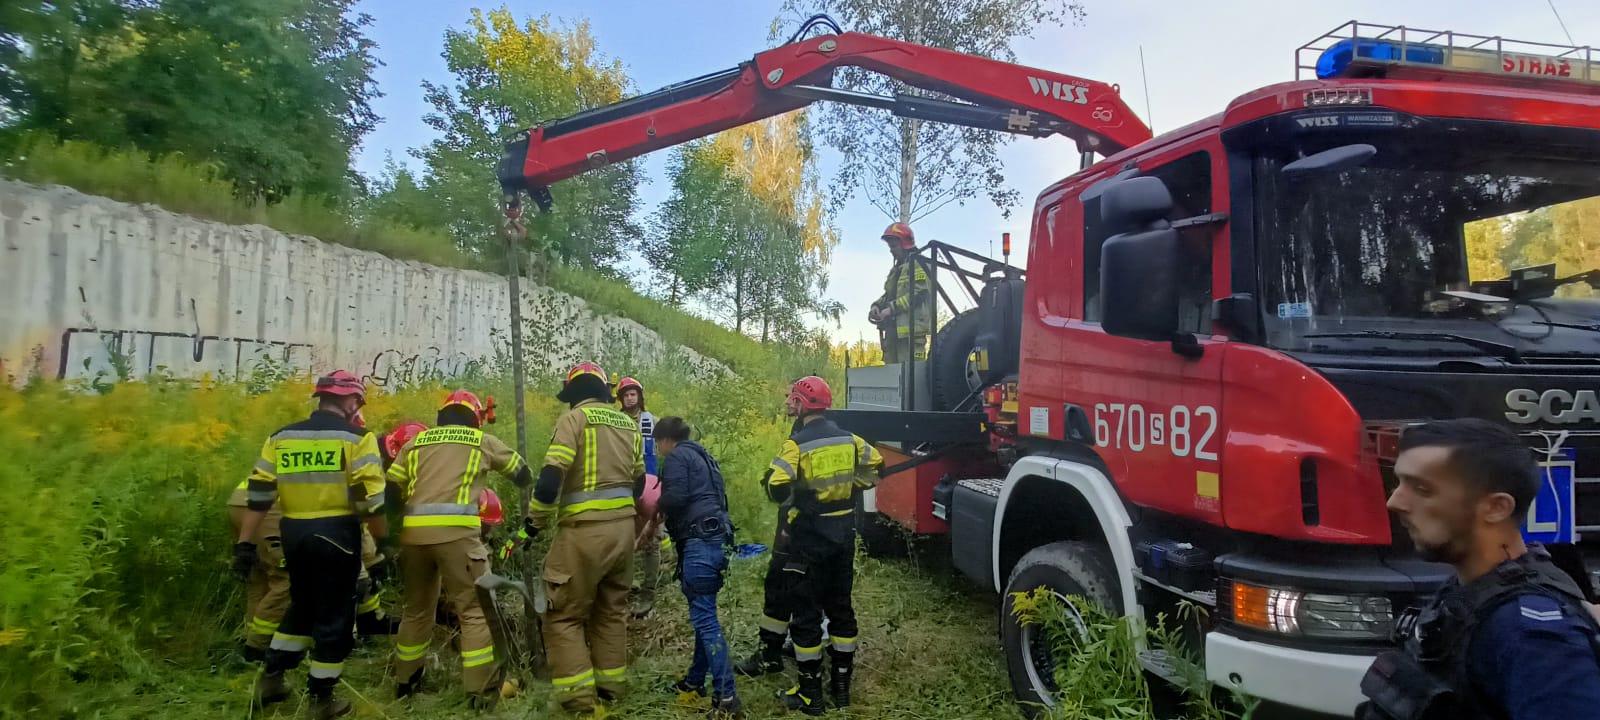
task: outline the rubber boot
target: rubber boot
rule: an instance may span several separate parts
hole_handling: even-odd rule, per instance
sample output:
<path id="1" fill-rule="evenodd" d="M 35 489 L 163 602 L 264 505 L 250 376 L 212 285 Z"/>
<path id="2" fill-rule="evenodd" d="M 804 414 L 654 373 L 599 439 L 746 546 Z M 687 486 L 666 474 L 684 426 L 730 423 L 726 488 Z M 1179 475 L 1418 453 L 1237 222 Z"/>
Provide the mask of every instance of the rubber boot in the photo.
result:
<path id="1" fill-rule="evenodd" d="M 779 698 L 787 710 L 800 712 L 809 716 L 821 716 L 825 710 L 823 698 L 821 659 L 798 662 L 798 684 L 789 690 L 779 693 Z"/>
<path id="2" fill-rule="evenodd" d="M 350 701 L 334 696 L 334 688 L 337 684 L 337 678 L 312 678 L 308 684 L 308 694 L 310 699 L 309 710 L 309 716 L 314 720 L 329 720 L 349 714 L 353 708 Z"/>
<path id="3" fill-rule="evenodd" d="M 725 697 L 719 696 L 713 697 L 710 708 L 710 717 L 719 720 L 742 720 L 744 716 L 742 704 L 736 694 Z"/>
<path id="4" fill-rule="evenodd" d="M 843 708 L 850 706 L 850 691 L 853 669 L 854 653 L 829 649 L 830 665 L 829 690 L 830 698 L 834 707 Z"/>
<path id="5" fill-rule="evenodd" d="M 764 675 L 778 673 L 784 669 L 782 651 L 785 635 L 762 630 L 759 634 L 760 647 L 745 659 L 737 663 L 734 668 L 737 673 L 749 677 L 759 677 Z"/>
<path id="6" fill-rule="evenodd" d="M 395 692 L 396 699 L 404 699 L 416 694 L 421 691 L 423 680 L 424 668 L 418 668 L 409 678 L 397 684 Z"/>
<path id="7" fill-rule="evenodd" d="M 257 682 L 256 702 L 257 706 L 263 708 L 284 700 L 288 698 L 288 687 L 282 672 L 263 672 Z"/>

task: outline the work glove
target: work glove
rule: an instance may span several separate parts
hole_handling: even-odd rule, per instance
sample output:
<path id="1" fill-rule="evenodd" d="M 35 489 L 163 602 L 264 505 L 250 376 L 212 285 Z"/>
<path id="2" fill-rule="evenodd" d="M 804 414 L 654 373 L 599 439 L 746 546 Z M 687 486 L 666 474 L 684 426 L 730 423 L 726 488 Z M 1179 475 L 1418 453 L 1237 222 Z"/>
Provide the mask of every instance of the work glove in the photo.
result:
<path id="1" fill-rule="evenodd" d="M 255 543 L 247 541 L 241 541 L 234 544 L 232 569 L 235 575 L 242 581 L 247 580 L 257 560 L 257 547 Z"/>

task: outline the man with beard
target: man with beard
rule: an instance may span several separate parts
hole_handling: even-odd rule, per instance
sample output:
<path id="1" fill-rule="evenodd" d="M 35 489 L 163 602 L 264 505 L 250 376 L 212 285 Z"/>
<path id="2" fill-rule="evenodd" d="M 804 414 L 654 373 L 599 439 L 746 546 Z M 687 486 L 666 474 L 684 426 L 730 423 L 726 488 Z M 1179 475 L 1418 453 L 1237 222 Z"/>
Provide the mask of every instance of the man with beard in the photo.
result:
<path id="1" fill-rule="evenodd" d="M 1540 476 L 1529 448 L 1511 432 L 1486 420 L 1460 419 L 1433 422 L 1408 429 L 1401 437 L 1395 469 L 1399 484 L 1387 502 L 1424 558 L 1453 565 L 1457 574 L 1422 608 L 1408 610 L 1399 621 L 1396 634 L 1402 649 L 1380 654 L 1360 684 L 1368 700 L 1357 710 L 1357 718 L 1405 720 L 1491 718 L 1530 720 L 1537 718 L 1600 718 L 1600 628 L 1583 603 L 1583 593 L 1539 545 L 1526 546 L 1518 525 L 1539 490 Z"/>

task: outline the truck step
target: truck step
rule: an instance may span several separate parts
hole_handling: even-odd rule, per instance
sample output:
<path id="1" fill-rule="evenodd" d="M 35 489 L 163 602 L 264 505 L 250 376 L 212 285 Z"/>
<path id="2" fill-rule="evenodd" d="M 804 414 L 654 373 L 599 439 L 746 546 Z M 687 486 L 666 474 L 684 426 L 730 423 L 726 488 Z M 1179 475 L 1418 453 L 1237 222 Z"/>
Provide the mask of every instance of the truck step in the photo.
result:
<path id="1" fill-rule="evenodd" d="M 958 481 L 958 485 L 991 497 L 998 498 L 1005 482 L 1005 478 L 985 478 L 981 479 L 968 479 Z"/>

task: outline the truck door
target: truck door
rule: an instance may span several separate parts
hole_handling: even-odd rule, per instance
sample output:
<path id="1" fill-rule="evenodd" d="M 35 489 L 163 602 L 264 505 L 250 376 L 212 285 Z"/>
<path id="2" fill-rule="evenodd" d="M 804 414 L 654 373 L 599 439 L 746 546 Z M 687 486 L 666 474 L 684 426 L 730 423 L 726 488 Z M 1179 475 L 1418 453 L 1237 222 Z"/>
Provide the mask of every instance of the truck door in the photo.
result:
<path id="1" fill-rule="evenodd" d="M 1112 232 L 1101 223 L 1099 200 L 1091 185 L 1080 197 L 1083 212 L 1082 319 L 1066 325 L 1063 345 L 1070 349 L 1064 361 L 1062 385 L 1068 403 L 1076 403 L 1088 417 L 1094 432 L 1094 443 L 1124 497 L 1134 503 L 1215 523 L 1221 523 L 1219 461 L 1223 446 L 1221 375 L 1224 339 L 1212 335 L 1210 311 L 1212 296 L 1227 292 L 1224 278 L 1214 278 L 1213 267 L 1227 269 L 1226 222 L 1205 222 L 1184 226 L 1180 236 L 1184 252 L 1179 298 L 1181 330 L 1195 334 L 1201 353 L 1179 354 L 1173 344 L 1108 335 L 1100 327 L 1102 309 L 1099 294 L 1101 246 Z M 1226 212 L 1225 182 L 1220 149 L 1166 155 L 1140 165 L 1140 174 L 1162 179 L 1175 201 L 1169 221 Z"/>

